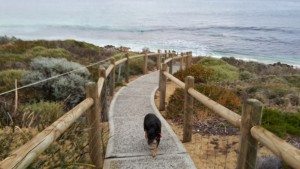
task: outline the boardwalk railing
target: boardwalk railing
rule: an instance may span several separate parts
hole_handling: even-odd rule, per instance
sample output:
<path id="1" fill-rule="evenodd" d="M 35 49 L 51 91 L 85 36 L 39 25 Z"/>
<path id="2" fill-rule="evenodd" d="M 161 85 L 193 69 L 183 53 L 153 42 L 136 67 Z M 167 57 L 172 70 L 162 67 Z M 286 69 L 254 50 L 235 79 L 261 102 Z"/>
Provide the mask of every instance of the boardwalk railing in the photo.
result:
<path id="1" fill-rule="evenodd" d="M 261 143 L 279 157 L 290 166 L 296 169 L 300 169 L 300 150 L 272 133 L 260 125 L 263 106 L 260 102 L 254 99 L 250 99 L 246 101 L 243 106 L 242 116 L 232 111 L 197 91 L 193 88 L 194 84 L 194 77 L 187 76 L 184 83 L 172 75 L 168 70 L 172 70 L 172 59 L 180 59 L 181 66 L 180 67 L 182 70 L 182 62 L 185 58 L 186 66 L 188 68 L 191 64 L 191 53 L 186 53 L 188 54 L 167 59 L 162 65 L 162 69 L 160 71 L 160 78 L 159 85 L 160 95 L 159 110 L 165 110 L 166 80 L 167 78 L 180 87 L 185 90 L 184 105 L 184 119 L 183 138 L 183 142 L 187 142 L 191 140 L 192 134 L 192 121 L 191 119 L 193 107 L 193 98 L 200 102 L 215 113 L 225 119 L 230 123 L 241 130 L 239 154 L 237 164 L 237 169 L 255 169 L 257 152 L 257 142 Z M 167 68 L 169 64 L 170 68 Z"/>
<path id="2" fill-rule="evenodd" d="M 122 64 L 125 64 L 125 82 L 129 82 L 129 63 L 132 59 L 144 57 L 144 73 L 148 72 L 147 67 L 148 58 L 153 56 L 161 58 L 160 50 L 158 53 L 149 53 L 134 55 L 130 57 L 128 53 L 125 54 L 125 58 L 115 61 L 115 59 L 111 57 L 111 64 L 105 69 L 101 64 L 99 67 L 99 78 L 96 83 L 92 82 L 86 84 L 86 99 L 84 100 L 45 129 L 25 144 L 11 152 L 9 156 L 0 162 L 0 169 L 25 168 L 27 167 L 58 138 L 81 116 L 85 115 L 90 128 L 89 133 L 90 157 L 92 162 L 96 168 L 102 168 L 103 162 L 103 154 L 101 151 L 101 138 L 100 121 L 108 121 L 107 111 L 103 111 L 107 106 L 107 102 L 101 100 L 101 94 L 106 94 L 106 87 L 105 83 L 108 83 L 108 79 L 110 79 L 110 95 L 113 96 L 113 91 L 115 87 L 115 75 L 116 67 Z M 157 65 L 160 65 L 160 59 L 157 59 Z M 104 96 L 105 101 L 106 99 L 107 95 Z"/>
<path id="3" fill-rule="evenodd" d="M 92 162 L 96 168 L 102 168 L 103 162 L 103 154 L 101 151 L 101 137 L 100 122 L 108 120 L 107 110 L 107 101 L 101 101 L 101 93 L 105 94 L 107 89 L 105 84 L 110 80 L 110 95 L 113 96 L 113 91 L 115 87 L 115 75 L 116 67 L 121 64 L 125 64 L 125 81 L 129 82 L 129 64 L 131 59 L 144 57 L 143 70 L 144 74 L 148 72 L 148 57 L 157 57 L 156 62 L 157 69 L 160 69 L 159 87 L 160 95 L 160 101 L 159 110 L 165 110 L 166 82 L 167 77 L 181 88 L 185 89 L 185 100 L 184 109 L 185 115 L 184 134 L 184 141 L 191 141 L 191 120 L 193 105 L 193 100 L 196 99 L 235 126 L 241 128 L 241 135 L 240 152 L 238 162 L 238 168 L 255 168 L 257 140 L 260 142 L 284 160 L 286 163 L 295 168 L 299 168 L 300 164 L 300 151 L 296 148 L 273 134 L 259 125 L 261 116 L 262 104 L 255 100 L 250 100 L 244 105 L 242 117 L 234 112 L 208 98 L 204 95 L 193 89 L 194 82 L 192 77 L 187 77 L 185 83 L 181 81 L 172 75 L 172 71 L 174 61 L 179 60 L 180 65 L 180 69 L 191 67 L 192 53 L 190 52 L 178 54 L 174 51 L 166 51 L 163 54 L 159 49 L 157 53 L 148 53 L 130 56 L 127 52 L 124 58 L 116 61 L 112 57 L 110 65 L 105 69 L 101 64 L 99 67 L 99 78 L 96 83 L 91 82 L 86 85 L 86 99 L 84 100 L 48 127 L 38 134 L 32 139 L 17 149 L 11 152 L 9 156 L 0 162 L 0 169 L 25 168 L 29 165 L 73 124 L 77 119 L 83 115 L 87 117 L 90 128 L 89 134 L 90 156 Z M 104 95 L 104 99 L 109 96 Z M 250 142 L 251 146 L 248 145 Z"/>

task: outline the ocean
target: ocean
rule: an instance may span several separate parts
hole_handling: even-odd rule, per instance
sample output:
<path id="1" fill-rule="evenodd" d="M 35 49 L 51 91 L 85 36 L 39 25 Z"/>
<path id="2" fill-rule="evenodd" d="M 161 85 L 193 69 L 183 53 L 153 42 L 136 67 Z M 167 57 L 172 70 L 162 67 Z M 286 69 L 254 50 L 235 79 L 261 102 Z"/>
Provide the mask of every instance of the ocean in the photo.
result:
<path id="1" fill-rule="evenodd" d="M 132 50 L 141 51 L 145 46 L 152 50 L 163 49 L 169 49 L 179 51 L 192 51 L 194 55 L 204 55 L 216 57 L 235 57 L 240 59 L 257 61 L 267 63 L 282 62 L 300 67 L 300 0 L 294 0 L 8 0 L 0 0 L 0 36 L 6 35 L 28 40 L 41 39 L 51 40 L 56 39 L 71 39 L 80 40 L 100 45 L 128 46 Z"/>

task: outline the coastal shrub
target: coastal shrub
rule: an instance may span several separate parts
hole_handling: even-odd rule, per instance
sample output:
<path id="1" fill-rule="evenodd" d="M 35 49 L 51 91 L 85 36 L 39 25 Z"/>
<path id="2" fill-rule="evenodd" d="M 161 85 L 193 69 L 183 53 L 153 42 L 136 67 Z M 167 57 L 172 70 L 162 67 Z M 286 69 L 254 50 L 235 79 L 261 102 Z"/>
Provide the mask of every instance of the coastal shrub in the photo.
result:
<path id="1" fill-rule="evenodd" d="M 37 46 L 31 49 L 26 52 L 26 55 L 31 58 L 40 57 L 45 57 L 58 58 L 62 58 L 71 59 L 71 53 L 64 49 L 60 48 L 51 48 L 49 49 L 41 46 Z"/>
<path id="2" fill-rule="evenodd" d="M 169 99 L 169 103 L 167 104 L 166 111 L 166 118 L 175 118 L 179 116 L 183 115 L 184 97 L 184 93 L 183 89 L 179 88 L 178 87 L 170 97 Z"/>
<path id="3" fill-rule="evenodd" d="M 0 71 L 0 92 L 4 92 L 15 88 L 15 79 L 19 80 L 17 81 L 19 82 L 22 77 L 23 76 L 28 72 L 24 70 L 9 69 L 9 70 Z"/>
<path id="4" fill-rule="evenodd" d="M 196 85 L 195 88 L 196 90 L 205 95 L 211 99 L 226 107 L 231 110 L 235 111 L 239 111 L 240 109 L 241 101 L 237 94 L 230 90 L 220 86 L 208 84 L 204 84 L 200 85 Z"/>
<path id="5" fill-rule="evenodd" d="M 50 125 L 60 117 L 64 114 L 63 104 L 57 102 L 53 102 L 41 101 L 42 102 L 24 104 L 20 106 L 18 110 L 20 115 L 19 120 L 20 121 L 15 122 L 17 126 L 28 127 L 37 127 L 41 130 Z"/>
<path id="6" fill-rule="evenodd" d="M 213 70 L 209 68 L 207 68 L 199 64 L 195 64 L 190 67 L 190 68 L 182 70 L 177 71 L 179 72 L 174 73 L 174 76 L 178 78 L 179 79 L 184 82 L 186 76 L 193 76 L 195 80 L 195 83 L 205 83 L 211 79 L 213 75 Z"/>
<path id="7" fill-rule="evenodd" d="M 248 80 L 253 78 L 255 76 L 248 71 L 242 71 L 241 73 L 240 71 L 239 78 L 241 80 Z"/>
<path id="8" fill-rule="evenodd" d="M 198 63 L 205 67 L 212 69 L 213 71 L 212 81 L 220 82 L 223 81 L 232 81 L 237 80 L 239 79 L 239 75 L 238 68 L 234 67 L 235 66 L 230 65 L 224 61 L 223 60 L 209 57 L 208 57 L 201 59 Z"/>
<path id="9" fill-rule="evenodd" d="M 287 135 L 286 134 L 296 135 L 294 136 L 300 136 L 300 112 L 295 113 L 289 112 L 284 112 L 279 110 L 267 108 L 265 108 L 263 112 L 262 121 L 262 126 L 274 133 L 278 136 L 283 138 Z"/>
<path id="10" fill-rule="evenodd" d="M 300 74 L 296 75 L 286 76 L 282 77 L 290 84 L 290 86 L 299 88 L 300 90 Z"/>
<path id="11" fill-rule="evenodd" d="M 144 60 L 141 56 L 140 58 L 131 59 L 129 62 L 130 71 L 130 75 L 136 75 L 143 74 L 143 68 Z M 154 70 L 156 66 L 156 62 L 154 62 L 150 57 L 148 60 L 148 70 Z"/>
<path id="12" fill-rule="evenodd" d="M 238 96 L 232 91 L 228 89 L 221 87 L 213 85 L 205 84 L 195 85 L 195 90 L 205 95 L 211 99 L 228 108 L 234 111 L 239 111 L 241 102 Z M 184 98 L 184 94 L 183 89 L 181 89 L 177 88 L 174 93 L 170 96 L 168 106 L 167 104 L 166 113 L 167 118 L 172 118 L 180 116 L 183 114 Z M 198 101 L 194 103 L 194 108 L 197 109 L 205 109 L 205 107 Z"/>
<path id="13" fill-rule="evenodd" d="M 83 99 L 85 90 L 84 87 L 85 83 L 87 83 L 90 75 L 89 71 L 84 67 L 78 63 L 67 61 L 66 59 L 46 58 L 35 58 L 30 65 L 31 71 L 25 75 L 22 79 L 22 84 L 28 84 L 66 73 L 65 75 L 42 83 L 36 84 L 34 87 L 42 92 L 44 92 L 46 100 L 53 100 L 57 101 L 64 100 L 67 104 L 68 107 L 73 107 Z M 70 71 L 74 72 L 68 73 Z"/>

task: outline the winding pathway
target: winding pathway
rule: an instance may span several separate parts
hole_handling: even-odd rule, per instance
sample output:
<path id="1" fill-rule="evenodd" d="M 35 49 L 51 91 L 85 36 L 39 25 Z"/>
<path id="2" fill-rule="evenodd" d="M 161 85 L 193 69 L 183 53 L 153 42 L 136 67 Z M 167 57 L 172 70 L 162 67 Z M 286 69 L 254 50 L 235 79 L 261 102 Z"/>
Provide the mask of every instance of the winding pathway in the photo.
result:
<path id="1" fill-rule="evenodd" d="M 119 90 L 114 97 L 109 110 L 109 117 L 110 137 L 107 148 L 104 165 L 105 169 L 109 168 L 114 169 L 124 168 L 129 169 L 166 169 L 171 168 L 182 169 L 186 168 L 191 169 L 195 168 L 194 164 L 181 143 L 171 128 L 156 108 L 154 101 L 154 95 L 158 85 L 158 72 L 153 72 L 140 77 Z M 162 139 L 158 151 L 158 155 L 156 158 L 152 158 L 146 141 L 144 137 L 143 122 L 144 116 L 148 113 L 154 113 L 159 117 L 162 123 Z"/>

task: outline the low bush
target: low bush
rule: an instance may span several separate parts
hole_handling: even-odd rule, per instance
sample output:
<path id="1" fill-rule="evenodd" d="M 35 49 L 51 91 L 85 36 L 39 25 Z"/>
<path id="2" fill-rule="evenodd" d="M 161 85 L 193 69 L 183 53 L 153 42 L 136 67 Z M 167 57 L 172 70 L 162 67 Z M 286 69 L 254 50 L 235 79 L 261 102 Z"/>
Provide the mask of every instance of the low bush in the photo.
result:
<path id="1" fill-rule="evenodd" d="M 129 61 L 130 75 L 136 75 L 143 74 L 143 69 L 144 61 L 143 57 L 139 57 L 139 58 L 132 59 Z M 156 62 L 154 62 L 150 57 L 148 60 L 148 70 L 154 70 L 156 66 Z"/>
<path id="2" fill-rule="evenodd" d="M 300 136 L 300 112 L 296 113 L 287 112 L 283 112 L 279 110 L 273 109 L 265 108 L 263 112 L 262 123 L 263 126 L 267 129 L 274 133 L 278 136 L 283 138 L 288 134 L 299 136 Z"/>
<path id="3" fill-rule="evenodd" d="M 242 71 L 241 73 L 240 71 L 239 78 L 241 80 L 248 80 L 254 78 L 254 75 L 247 71 Z"/>
<path id="4" fill-rule="evenodd" d="M 228 89 L 222 87 L 211 85 L 205 85 L 201 84 L 203 85 L 196 85 L 195 88 L 196 90 L 222 105 L 234 111 L 240 111 L 240 106 L 241 102 L 238 96 L 232 91 Z M 170 96 L 170 99 L 166 109 L 166 114 L 167 118 L 174 118 L 182 115 L 183 113 L 184 99 L 184 94 L 183 89 L 181 89 L 177 88 L 174 93 L 174 94 Z M 203 110 L 207 108 L 200 103 L 201 102 L 195 101 L 194 106 L 195 110 L 199 109 Z"/>
<path id="5" fill-rule="evenodd" d="M 190 67 L 190 68 L 184 70 L 180 70 L 173 75 L 179 79 L 184 82 L 186 76 L 193 76 L 195 80 L 195 83 L 205 83 L 207 82 L 212 78 L 213 74 L 213 70 L 209 68 L 207 68 L 199 64 L 195 64 Z"/>
<path id="6" fill-rule="evenodd" d="M 217 82 L 226 81 L 231 81 L 238 80 L 239 78 L 239 73 L 238 68 L 234 67 L 235 66 L 230 65 L 224 61 L 223 60 L 214 58 L 207 57 L 202 59 L 197 63 L 205 67 L 209 68 L 213 70 L 213 73 L 212 80 Z"/>
<path id="7" fill-rule="evenodd" d="M 28 73 L 22 78 L 22 82 L 24 85 L 36 82 L 42 80 L 71 71 L 74 71 L 58 78 L 46 81 L 46 82 L 35 85 L 34 88 L 38 89 L 44 93 L 46 101 L 47 100 L 61 101 L 63 100 L 66 102 L 68 107 L 72 107 L 81 101 L 84 97 L 85 90 L 84 86 L 88 81 L 90 74 L 86 68 L 79 64 L 74 62 L 70 62 L 65 59 L 47 58 L 37 58 L 32 61 L 31 66 L 32 71 Z"/>

